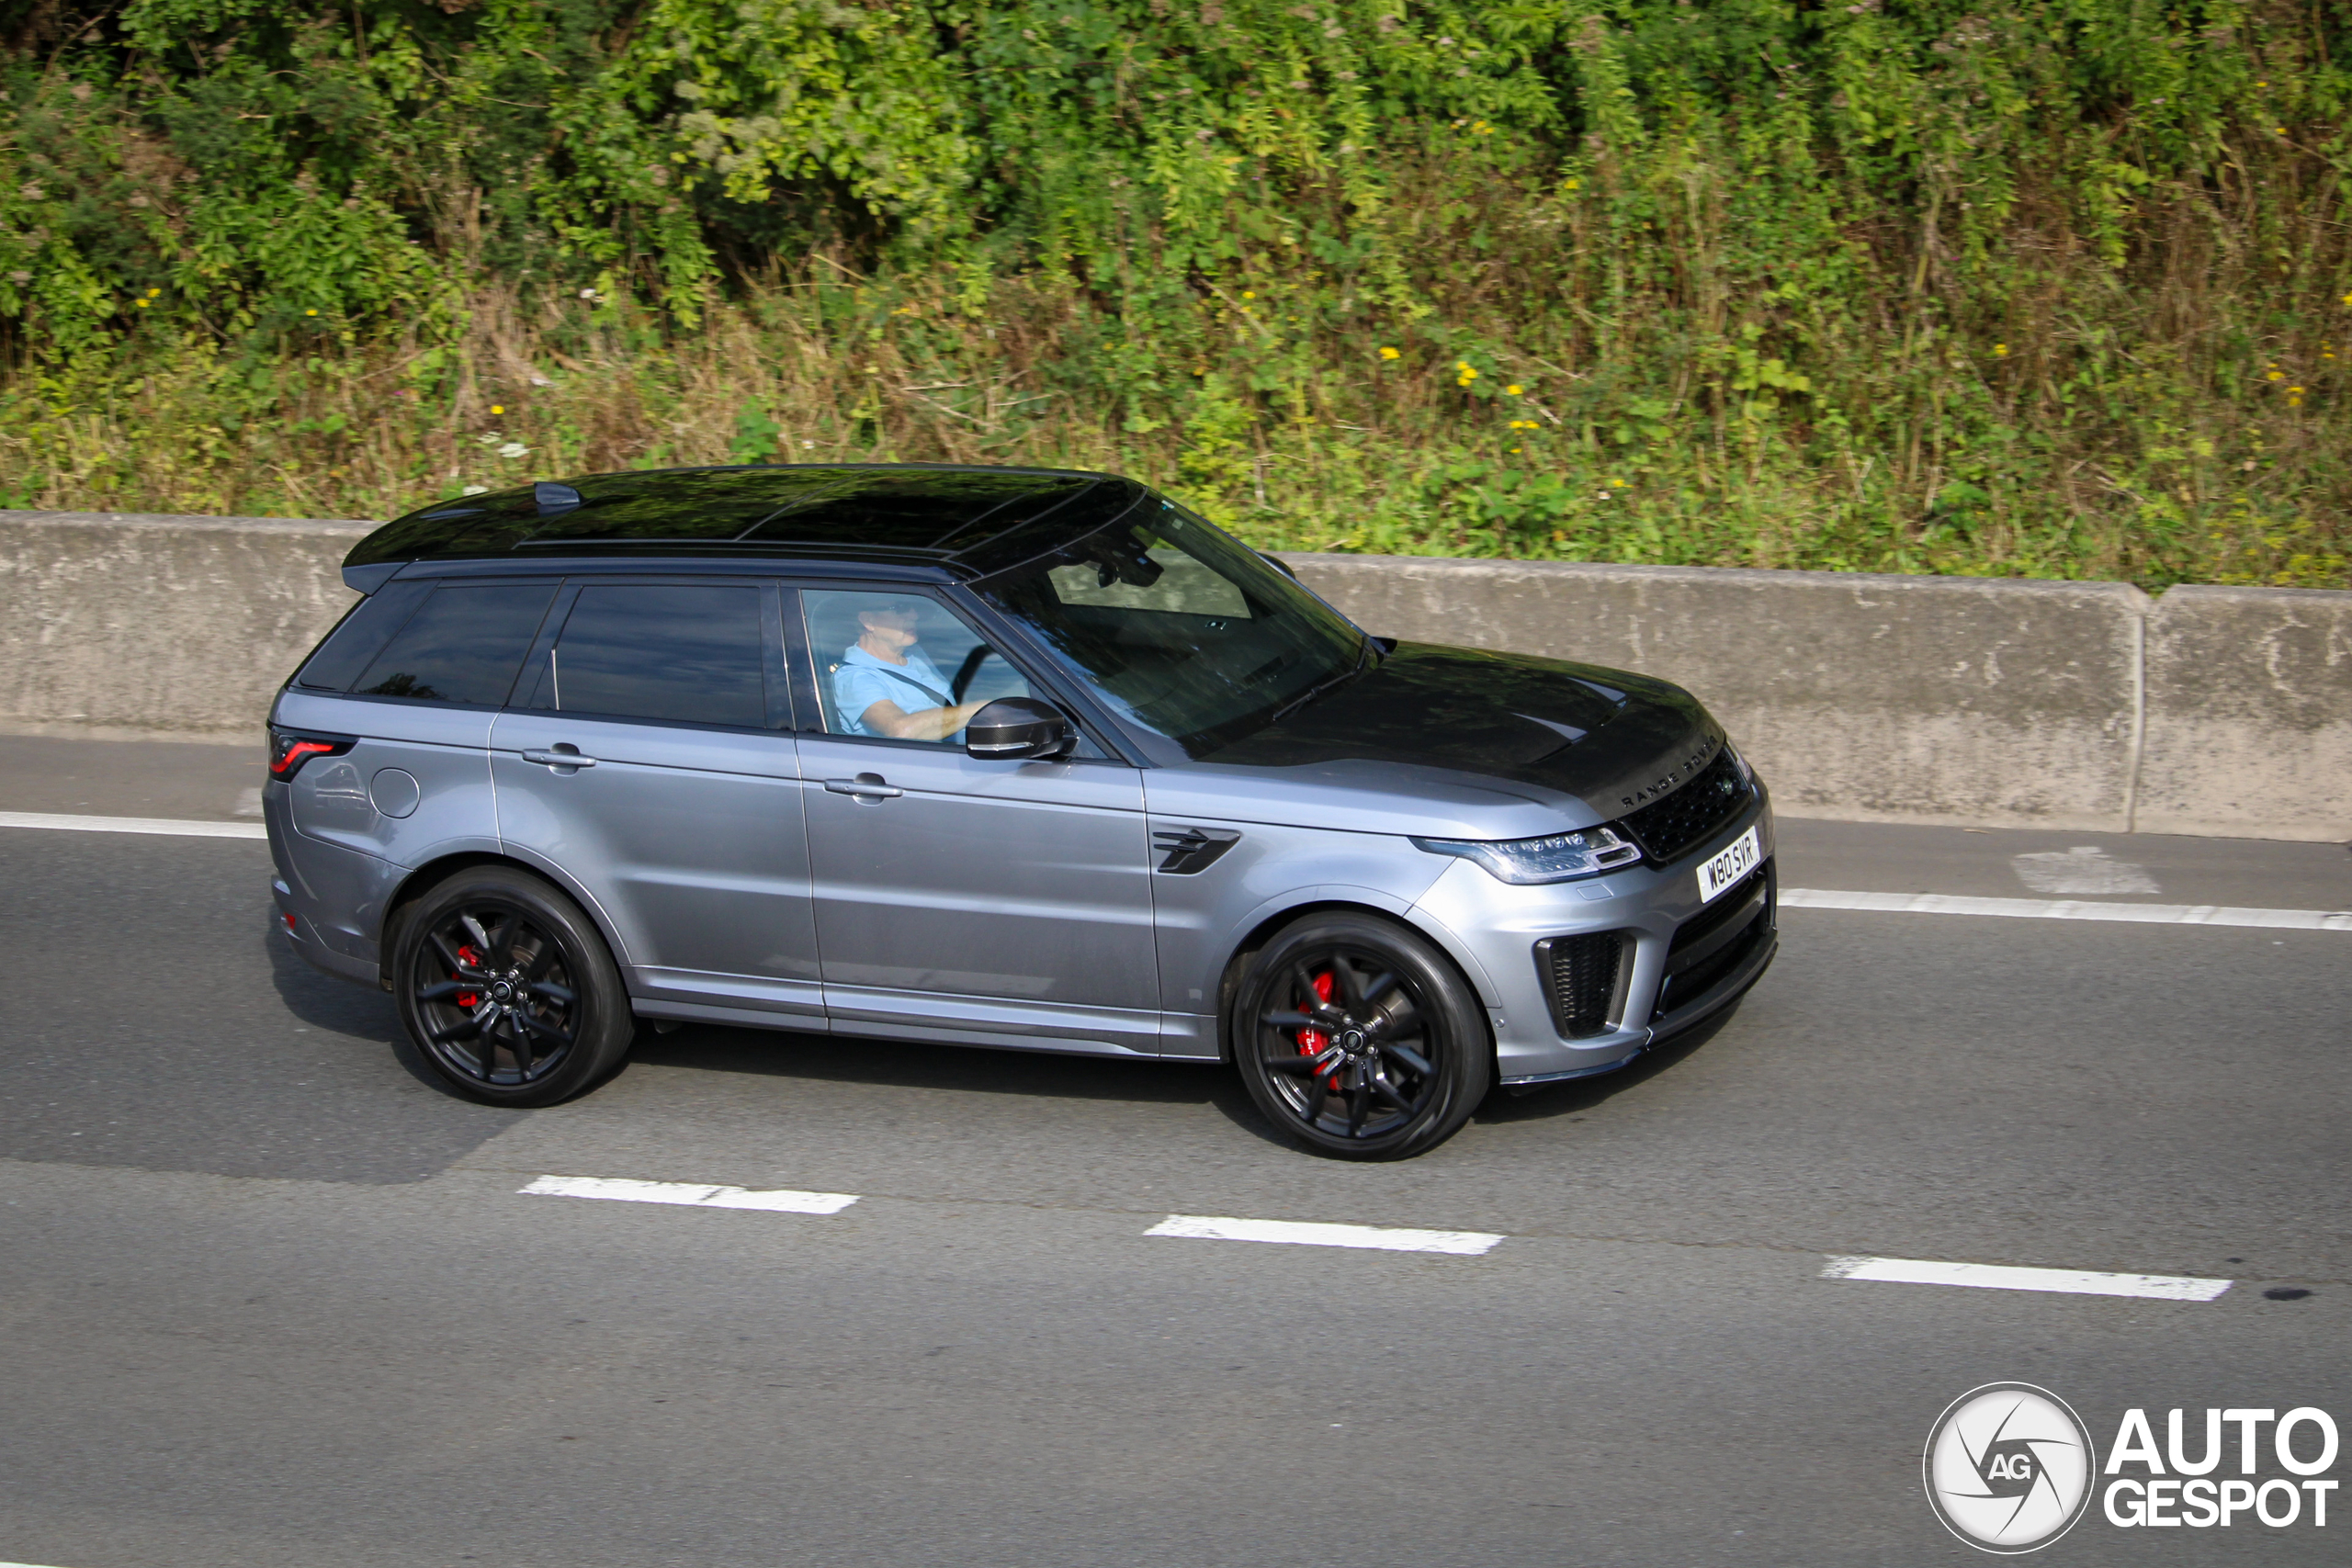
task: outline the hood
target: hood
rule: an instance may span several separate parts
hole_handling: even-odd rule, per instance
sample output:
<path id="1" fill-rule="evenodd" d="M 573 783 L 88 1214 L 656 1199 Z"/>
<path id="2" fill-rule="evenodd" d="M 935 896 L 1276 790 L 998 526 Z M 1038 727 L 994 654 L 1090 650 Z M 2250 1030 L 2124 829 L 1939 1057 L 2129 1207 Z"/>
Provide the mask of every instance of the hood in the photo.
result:
<path id="1" fill-rule="evenodd" d="M 1197 760 L 1210 769 L 1291 770 L 1297 782 L 1351 793 L 1370 788 L 1383 795 L 1460 796 L 1458 807 L 1492 819 L 1492 837 L 1557 830 L 1565 811 L 1577 827 L 1623 816 L 1713 760 L 1724 733 L 1691 694 L 1667 682 L 1563 660 L 1402 643 L 1380 663 L 1279 722 Z M 1540 818 L 1522 810 L 1476 810 L 1473 799 L 1543 807 Z M 1410 830 L 1444 832 L 1433 823 Z"/>

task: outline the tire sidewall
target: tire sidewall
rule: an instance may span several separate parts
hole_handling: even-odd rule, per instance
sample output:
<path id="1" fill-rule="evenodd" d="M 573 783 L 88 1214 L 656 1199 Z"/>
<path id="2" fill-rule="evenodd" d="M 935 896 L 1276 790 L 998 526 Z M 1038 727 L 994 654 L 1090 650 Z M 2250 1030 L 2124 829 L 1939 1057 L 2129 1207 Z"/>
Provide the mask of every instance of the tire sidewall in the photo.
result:
<path id="1" fill-rule="evenodd" d="M 1251 956 L 1233 993 L 1227 1025 L 1236 1067 L 1259 1111 L 1292 1139 L 1315 1151 L 1338 1157 L 1372 1160 L 1397 1158 L 1425 1151 L 1458 1131 L 1483 1099 L 1491 1082 L 1493 1046 L 1484 1010 L 1468 981 L 1434 944 L 1398 922 L 1371 915 L 1331 912 L 1306 916 L 1278 932 Z M 1259 1018 L 1268 1008 L 1268 992 L 1285 976 L 1294 958 L 1335 946 L 1363 948 L 1392 959 L 1419 991 L 1445 1039 L 1437 1089 L 1427 1107 L 1406 1125 L 1377 1138 L 1350 1140 L 1307 1126 L 1289 1108 L 1260 1062 Z"/>
<path id="2" fill-rule="evenodd" d="M 390 967 L 396 1007 L 408 1041 L 437 1082 L 464 1098 L 492 1105 L 526 1108 L 555 1104 L 596 1086 L 619 1066 L 635 1034 L 635 1023 L 625 987 L 603 937 L 573 899 L 538 876 L 504 867 L 484 866 L 456 872 L 402 908 L 395 929 Z M 413 972 L 426 934 L 456 908 L 494 902 L 519 908 L 557 940 L 568 966 L 579 981 L 578 993 L 584 1016 L 575 1026 L 571 1055 L 544 1077 L 521 1086 L 487 1085 L 451 1074 L 427 1043 L 425 1024 L 413 996 Z"/>

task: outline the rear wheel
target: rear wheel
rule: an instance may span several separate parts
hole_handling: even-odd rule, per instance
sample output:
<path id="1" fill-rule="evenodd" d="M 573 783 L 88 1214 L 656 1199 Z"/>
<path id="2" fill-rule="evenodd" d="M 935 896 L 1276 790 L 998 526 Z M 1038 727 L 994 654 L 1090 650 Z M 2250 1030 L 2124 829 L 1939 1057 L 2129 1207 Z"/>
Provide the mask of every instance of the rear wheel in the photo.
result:
<path id="1" fill-rule="evenodd" d="M 1307 917 L 1281 932 L 1253 957 L 1235 991 L 1228 1027 L 1237 1066 L 1256 1104 L 1286 1133 L 1309 1147 L 1345 1158 L 1402 1158 L 1431 1148 L 1461 1128 L 1482 1099 L 1491 1079 L 1491 1044 L 1478 1001 L 1458 972 L 1428 941 L 1395 923 L 1371 916 L 1334 913 Z"/>
<path id="2" fill-rule="evenodd" d="M 393 944 L 391 972 L 402 1023 L 431 1069 L 459 1094 L 487 1103 L 521 1108 L 554 1104 L 598 1083 L 621 1063 L 634 1034 L 634 1021 L 618 973 L 599 934 L 574 901 L 538 877 L 508 867 L 486 866 L 458 872 L 403 911 Z"/>

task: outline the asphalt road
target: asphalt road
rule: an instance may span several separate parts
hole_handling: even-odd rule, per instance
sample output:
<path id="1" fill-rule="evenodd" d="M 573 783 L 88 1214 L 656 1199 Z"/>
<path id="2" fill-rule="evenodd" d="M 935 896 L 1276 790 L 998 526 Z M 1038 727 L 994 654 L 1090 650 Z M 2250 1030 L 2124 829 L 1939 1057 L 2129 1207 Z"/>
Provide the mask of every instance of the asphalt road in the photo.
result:
<path id="1" fill-rule="evenodd" d="M 2060 1393 L 2107 1448 L 2125 1408 L 2260 1407 L 2323 1406 L 2350 1427 L 2352 933 L 1788 910 L 1776 968 L 1726 1024 L 1611 1080 L 1490 1102 L 1462 1135 L 1416 1162 L 1362 1168 L 1312 1158 L 1276 1140 L 1222 1071 L 693 1028 L 643 1039 L 628 1070 L 593 1097 L 549 1111 L 500 1113 L 444 1096 L 400 1055 L 388 998 L 316 976 L 281 952 L 266 924 L 266 847 L 255 842 L 0 828 L 0 1559 L 70 1568 L 733 1564 L 1921 1563 L 1974 1562 L 1921 1499 L 1919 1450 L 1938 1412 L 1975 1384 L 2020 1379 Z M 1787 823 L 1783 880 L 1793 886 L 2037 897 L 2028 875 L 2148 884 L 2120 900 L 2352 908 L 2352 862 L 2339 847 Z M 0 751 L 0 809 L 234 817 L 228 754 L 88 752 L 84 788 L 25 741 Z M 2329 1525 L 2127 1531 L 2091 1513 L 2047 1562 L 2335 1563 L 2352 1507 L 2339 1494 Z M 2232 1279 L 2210 1303 L 1825 1280 L 1827 1258 L 1858 1255 Z M 1146 1236 L 1171 1213 L 1501 1233 L 1480 1257 Z M 521 1195 L 544 1173 L 858 1193 L 831 1216 Z"/>

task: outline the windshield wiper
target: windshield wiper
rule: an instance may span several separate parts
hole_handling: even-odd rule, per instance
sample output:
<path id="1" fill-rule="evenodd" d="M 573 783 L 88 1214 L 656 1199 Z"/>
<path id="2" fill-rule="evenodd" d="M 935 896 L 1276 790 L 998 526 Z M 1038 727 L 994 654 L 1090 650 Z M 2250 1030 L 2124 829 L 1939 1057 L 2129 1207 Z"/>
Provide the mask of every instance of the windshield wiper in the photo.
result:
<path id="1" fill-rule="evenodd" d="M 1368 637 L 1360 649 L 1358 660 L 1351 669 L 1311 685 L 1306 691 L 1273 713 L 1267 721 L 1269 725 L 1276 724 L 1317 699 L 1363 673 L 1370 659 L 1373 645 Z"/>

